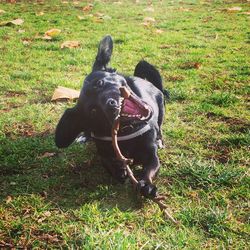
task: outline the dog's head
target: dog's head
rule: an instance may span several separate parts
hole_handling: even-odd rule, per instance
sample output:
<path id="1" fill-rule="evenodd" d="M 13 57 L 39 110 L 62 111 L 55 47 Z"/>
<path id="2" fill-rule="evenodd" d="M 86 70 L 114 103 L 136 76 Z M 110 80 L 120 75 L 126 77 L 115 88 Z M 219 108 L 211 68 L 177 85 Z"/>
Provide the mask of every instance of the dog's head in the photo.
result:
<path id="1" fill-rule="evenodd" d="M 113 122 L 119 116 L 123 124 L 124 123 L 128 123 L 132 120 L 135 122 L 141 122 L 149 119 L 152 113 L 150 107 L 138 97 L 134 95 L 132 91 L 129 87 L 125 78 L 111 69 L 106 67 L 112 54 L 113 44 L 112 40 L 110 36 L 106 36 L 100 43 L 97 56 L 91 73 L 86 78 L 78 101 L 75 107 L 65 111 L 57 126 L 55 139 L 57 147 L 68 147 L 82 131 L 88 134 L 92 132 L 97 135 L 102 136 L 110 135 Z M 126 88 L 131 94 L 129 97 L 124 99 L 121 94 L 121 88 Z"/>

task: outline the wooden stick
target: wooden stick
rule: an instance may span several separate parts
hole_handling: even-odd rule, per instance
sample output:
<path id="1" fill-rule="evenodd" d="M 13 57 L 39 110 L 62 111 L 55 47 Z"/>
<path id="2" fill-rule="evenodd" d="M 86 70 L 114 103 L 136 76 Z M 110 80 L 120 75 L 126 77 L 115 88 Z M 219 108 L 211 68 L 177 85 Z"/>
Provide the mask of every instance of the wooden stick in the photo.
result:
<path id="1" fill-rule="evenodd" d="M 167 210 L 167 205 L 162 202 L 162 200 L 165 200 L 165 197 L 161 196 L 158 196 L 152 199 L 152 201 L 156 203 L 160 208 L 163 212 L 165 216 L 175 224 L 179 224 L 178 223 L 171 215 Z M 126 169 L 128 173 L 128 175 L 131 181 L 133 186 L 135 187 L 133 188 L 136 188 L 138 183 L 137 179 L 135 178 L 132 171 L 129 166 L 129 165 L 126 164 Z"/>
<path id="2" fill-rule="evenodd" d="M 117 159 L 123 162 L 126 168 L 129 177 L 131 181 L 134 188 L 136 189 L 138 182 L 128 164 L 132 164 L 133 160 L 132 159 L 128 159 L 122 155 L 121 150 L 120 152 L 119 146 L 117 140 L 117 136 L 120 126 L 120 122 L 119 117 L 114 121 L 113 125 L 111 135 L 112 133 L 112 143 Z M 167 206 L 161 201 L 165 200 L 165 198 L 164 196 L 158 196 L 152 199 L 152 201 L 156 203 L 160 208 L 163 212 L 166 217 L 175 224 L 179 224 L 178 223 L 171 215 L 167 210 Z M 130 94 L 128 90 L 124 87 L 122 87 L 121 89 L 120 87 L 121 95 L 122 97 L 127 98 L 131 95 Z"/>

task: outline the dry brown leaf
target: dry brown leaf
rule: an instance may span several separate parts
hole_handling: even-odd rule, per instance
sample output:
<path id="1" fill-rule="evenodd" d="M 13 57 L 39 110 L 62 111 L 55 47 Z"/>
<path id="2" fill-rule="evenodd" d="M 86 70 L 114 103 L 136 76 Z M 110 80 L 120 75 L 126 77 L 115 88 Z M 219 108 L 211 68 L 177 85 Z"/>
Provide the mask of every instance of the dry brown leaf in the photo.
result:
<path id="1" fill-rule="evenodd" d="M 44 217 L 42 217 L 38 219 L 37 222 L 40 223 L 44 221 L 45 220 L 47 219 Z"/>
<path id="2" fill-rule="evenodd" d="M 104 21 L 104 20 L 100 18 L 94 17 L 93 22 L 98 23 L 103 23 Z"/>
<path id="3" fill-rule="evenodd" d="M 10 243 L 3 241 L 5 240 L 0 240 L 0 247 L 4 249 L 10 249 L 15 248 L 13 247 L 15 246 Z"/>
<path id="4" fill-rule="evenodd" d="M 87 6 L 83 7 L 82 11 L 83 10 L 85 12 L 91 11 L 93 8 L 93 4 L 88 4 Z"/>
<path id="5" fill-rule="evenodd" d="M 202 67 L 201 63 L 196 62 L 195 64 L 194 62 L 194 68 L 199 69 Z"/>
<path id="6" fill-rule="evenodd" d="M 160 29 L 156 29 L 155 32 L 156 34 L 160 34 L 164 33 L 164 31 Z"/>
<path id="7" fill-rule="evenodd" d="M 29 45 L 31 43 L 29 41 L 25 40 L 21 43 L 23 43 L 23 45 Z"/>
<path id="8" fill-rule="evenodd" d="M 105 13 L 98 12 L 93 15 L 99 19 L 107 20 L 112 18 L 111 17 L 107 15 L 103 14 Z"/>
<path id="9" fill-rule="evenodd" d="M 154 18 L 150 17 L 145 17 L 143 21 L 145 22 L 154 23 L 156 20 Z"/>
<path id="10" fill-rule="evenodd" d="M 46 217 L 50 217 L 51 216 L 51 212 L 49 211 L 47 211 L 42 214 Z"/>
<path id="11" fill-rule="evenodd" d="M 54 152 L 46 152 L 42 155 L 37 157 L 39 158 L 37 159 L 40 159 L 52 157 L 56 155 L 56 153 Z"/>
<path id="12" fill-rule="evenodd" d="M 146 27 L 151 26 L 154 22 L 155 24 L 155 19 L 151 17 L 145 17 L 142 24 L 143 25 Z"/>
<path id="13" fill-rule="evenodd" d="M 24 21 L 21 19 L 14 19 L 16 20 L 8 21 L 4 21 L 0 23 L 0 26 L 5 26 L 18 25 L 22 25 Z"/>
<path id="14" fill-rule="evenodd" d="M 147 27 L 151 25 L 151 23 L 146 22 L 142 22 L 144 23 L 140 23 L 144 26 Z"/>
<path id="15" fill-rule="evenodd" d="M 188 8 L 181 7 L 177 10 L 184 12 L 189 12 L 191 10 Z"/>
<path id="16" fill-rule="evenodd" d="M 202 67 L 201 63 L 197 62 L 187 62 L 183 64 L 180 66 L 180 68 L 185 69 L 191 69 L 195 68 L 196 69 L 200 69 Z"/>
<path id="17" fill-rule="evenodd" d="M 53 101 L 65 99 L 69 99 L 73 100 L 74 99 L 78 99 L 80 94 L 80 91 L 79 91 L 72 89 L 60 86 L 54 91 L 51 101 Z"/>
<path id="18" fill-rule="evenodd" d="M 0 9 L 0 14 L 2 14 L 6 13 L 4 10 Z"/>
<path id="19" fill-rule="evenodd" d="M 13 24 L 9 21 L 2 21 L 1 23 L 0 21 L 0 26 L 9 26 Z"/>
<path id="20" fill-rule="evenodd" d="M 61 44 L 61 49 L 66 48 L 76 48 L 80 47 L 80 42 L 78 41 L 66 41 Z"/>
<path id="21" fill-rule="evenodd" d="M 242 8 L 240 7 L 234 7 L 230 8 L 227 8 L 226 11 L 229 12 L 237 12 L 242 10 Z"/>
<path id="22" fill-rule="evenodd" d="M 161 49 L 171 48 L 172 46 L 168 44 L 164 44 L 159 47 Z"/>
<path id="23" fill-rule="evenodd" d="M 243 14 L 248 15 L 250 15 L 250 11 L 246 12 L 243 12 Z"/>
<path id="24" fill-rule="evenodd" d="M 96 12 L 94 15 L 94 16 L 98 17 L 102 17 L 106 14 L 100 12 Z"/>
<path id="25" fill-rule="evenodd" d="M 48 36 L 53 38 L 54 37 L 58 36 L 61 32 L 61 30 L 59 29 L 54 28 L 52 29 L 51 29 L 45 32 L 45 36 Z"/>
<path id="26" fill-rule="evenodd" d="M 50 243 L 56 243 L 60 242 L 60 238 L 59 240 L 58 235 L 43 234 L 43 235 L 36 236 L 41 240 L 42 240 L 46 241 Z"/>
<path id="27" fill-rule="evenodd" d="M 47 40 L 52 40 L 52 37 L 45 35 L 42 37 L 42 39 Z M 41 38 L 40 36 L 39 38 Z"/>
<path id="28" fill-rule="evenodd" d="M 7 196 L 6 200 L 6 204 L 8 204 L 12 201 L 12 197 L 11 196 Z"/>
<path id="29" fill-rule="evenodd" d="M 199 195 L 198 192 L 194 191 L 189 191 L 188 194 L 192 199 L 197 200 L 199 199 Z"/>
<path id="30" fill-rule="evenodd" d="M 152 7 L 148 7 L 146 8 L 142 11 L 149 12 L 154 12 L 154 8 Z"/>

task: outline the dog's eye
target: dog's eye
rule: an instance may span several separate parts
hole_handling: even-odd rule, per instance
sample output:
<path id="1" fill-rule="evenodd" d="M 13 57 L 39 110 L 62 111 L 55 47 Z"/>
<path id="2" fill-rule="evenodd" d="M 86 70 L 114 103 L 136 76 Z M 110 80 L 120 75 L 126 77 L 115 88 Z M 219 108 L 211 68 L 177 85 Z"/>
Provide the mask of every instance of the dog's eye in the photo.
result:
<path id="1" fill-rule="evenodd" d="M 104 81 L 102 80 L 98 80 L 96 83 L 96 87 L 98 88 L 102 88 L 104 85 Z"/>

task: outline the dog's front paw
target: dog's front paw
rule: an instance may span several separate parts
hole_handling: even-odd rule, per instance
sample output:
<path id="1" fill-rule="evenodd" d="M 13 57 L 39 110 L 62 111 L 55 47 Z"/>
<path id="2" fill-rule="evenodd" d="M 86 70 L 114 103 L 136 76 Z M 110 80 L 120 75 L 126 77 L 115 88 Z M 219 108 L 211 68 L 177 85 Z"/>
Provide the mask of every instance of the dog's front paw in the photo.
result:
<path id="1" fill-rule="evenodd" d="M 148 184 L 145 180 L 140 180 L 137 185 L 137 189 L 140 194 L 147 198 L 152 199 L 156 197 L 157 195 L 157 188 L 156 186 L 152 184 Z"/>
<path id="2" fill-rule="evenodd" d="M 117 170 L 115 174 L 115 176 L 117 180 L 118 181 L 123 184 L 127 178 L 128 176 L 126 169 L 123 169 L 121 168 Z"/>
<path id="3" fill-rule="evenodd" d="M 116 160 L 115 159 L 113 166 L 113 175 L 116 179 L 118 182 L 123 183 L 124 183 L 128 176 L 128 174 L 125 166 L 123 162 Z"/>

